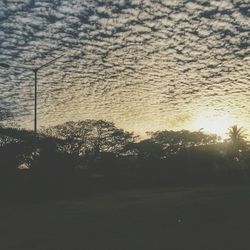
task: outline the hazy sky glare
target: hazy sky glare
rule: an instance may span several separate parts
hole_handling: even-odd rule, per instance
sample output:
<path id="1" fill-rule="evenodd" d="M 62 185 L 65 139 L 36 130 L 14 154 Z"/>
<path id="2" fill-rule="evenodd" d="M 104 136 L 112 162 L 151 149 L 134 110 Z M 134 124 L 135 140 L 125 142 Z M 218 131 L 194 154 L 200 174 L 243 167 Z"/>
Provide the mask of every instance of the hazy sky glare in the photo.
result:
<path id="1" fill-rule="evenodd" d="M 88 118 L 113 120 L 117 126 L 140 133 L 151 130 L 168 129 L 203 129 L 221 133 L 229 124 L 235 123 L 246 127 L 250 132 L 250 48 L 250 0 L 244 0 L 195 0 L 191 1 L 171 0 L 120 0 L 110 1 L 100 0 L 96 1 L 64 0 L 47 1 L 23 0 L 1 0 L 0 5 L 0 62 L 16 65 L 40 65 L 63 53 L 66 55 L 49 67 L 39 71 L 39 126 L 47 126 L 71 120 L 79 120 Z M 8 108 L 15 111 L 21 125 L 32 129 L 33 109 L 33 76 L 31 72 L 11 69 L 0 69 L 0 107 Z"/>

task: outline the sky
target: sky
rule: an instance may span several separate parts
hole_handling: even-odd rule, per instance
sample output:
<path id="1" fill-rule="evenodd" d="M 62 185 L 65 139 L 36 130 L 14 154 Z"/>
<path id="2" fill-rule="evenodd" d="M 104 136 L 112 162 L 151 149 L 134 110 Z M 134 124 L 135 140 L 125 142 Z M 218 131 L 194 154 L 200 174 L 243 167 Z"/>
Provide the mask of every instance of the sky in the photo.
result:
<path id="1" fill-rule="evenodd" d="M 103 119 L 114 122 L 118 127 L 143 135 L 145 131 L 153 131 L 167 129 L 180 130 L 178 129 L 202 130 L 224 135 L 229 125 L 238 124 L 250 131 L 250 0 L 112 0 L 0 0 L 0 63 L 6 63 L 13 66 L 23 66 L 35 68 L 61 55 L 64 55 L 52 64 L 38 72 L 38 128 L 50 126 L 72 120 Z M 30 70 L 24 70 L 13 67 L 8 69 L 0 68 L 0 109 L 7 109 L 14 113 L 16 123 L 29 129 L 33 128 L 34 82 L 34 73 Z"/>

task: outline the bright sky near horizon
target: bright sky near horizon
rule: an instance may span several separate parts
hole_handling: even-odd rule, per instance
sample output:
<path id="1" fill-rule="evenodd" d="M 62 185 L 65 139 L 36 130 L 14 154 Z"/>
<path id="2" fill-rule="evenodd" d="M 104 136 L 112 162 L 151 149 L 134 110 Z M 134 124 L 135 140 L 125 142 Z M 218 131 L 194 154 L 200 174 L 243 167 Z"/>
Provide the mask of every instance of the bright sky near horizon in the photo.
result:
<path id="1" fill-rule="evenodd" d="M 117 126 L 128 130 L 132 130 L 141 135 L 146 131 L 169 129 L 177 130 L 182 129 L 198 130 L 202 128 L 205 132 L 213 132 L 223 136 L 230 125 L 237 124 L 246 128 L 250 132 L 250 0 L 108 0 L 53 0 L 0 0 L 0 62 L 12 65 L 29 65 L 36 67 L 64 53 L 65 55 L 52 65 L 39 71 L 38 92 L 38 127 L 52 125 L 71 120 L 94 119 L 104 119 L 115 122 Z M 19 124 L 24 127 L 32 129 L 33 115 L 34 79 L 32 72 L 18 69 L 0 69 L 0 107 L 13 111 Z"/>

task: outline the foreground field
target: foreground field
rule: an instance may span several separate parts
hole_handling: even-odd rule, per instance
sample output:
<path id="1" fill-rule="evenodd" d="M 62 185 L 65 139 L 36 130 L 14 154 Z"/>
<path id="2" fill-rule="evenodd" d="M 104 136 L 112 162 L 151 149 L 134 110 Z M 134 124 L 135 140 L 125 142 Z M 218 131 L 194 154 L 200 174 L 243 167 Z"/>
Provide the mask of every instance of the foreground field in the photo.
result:
<path id="1" fill-rule="evenodd" d="M 141 190 L 101 194 L 79 200 L 58 201 L 25 203 L 6 203 L 0 205 L 0 250 L 7 250 L 102 250 L 168 250 L 241 250 L 250 250 L 250 187 L 218 187 Z"/>

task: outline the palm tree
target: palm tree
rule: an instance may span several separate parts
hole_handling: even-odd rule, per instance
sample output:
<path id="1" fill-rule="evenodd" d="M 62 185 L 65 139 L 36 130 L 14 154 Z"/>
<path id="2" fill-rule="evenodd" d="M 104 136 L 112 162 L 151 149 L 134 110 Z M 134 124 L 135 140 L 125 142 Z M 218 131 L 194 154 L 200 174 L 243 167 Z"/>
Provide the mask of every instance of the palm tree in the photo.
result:
<path id="1" fill-rule="evenodd" d="M 236 125 L 234 125 L 230 127 L 228 133 L 229 138 L 229 142 L 230 142 L 232 147 L 231 147 L 234 158 L 238 158 L 241 156 L 242 152 L 246 150 L 247 143 L 246 140 L 247 134 L 246 136 L 245 129 L 242 128 L 244 127 L 239 127 Z"/>
<path id="2" fill-rule="evenodd" d="M 229 138 L 232 144 L 235 146 L 237 145 L 238 146 L 243 143 L 245 142 L 245 140 L 246 136 L 245 131 L 242 127 L 238 127 L 237 125 L 234 125 L 229 128 L 229 133 L 228 131 Z"/>

